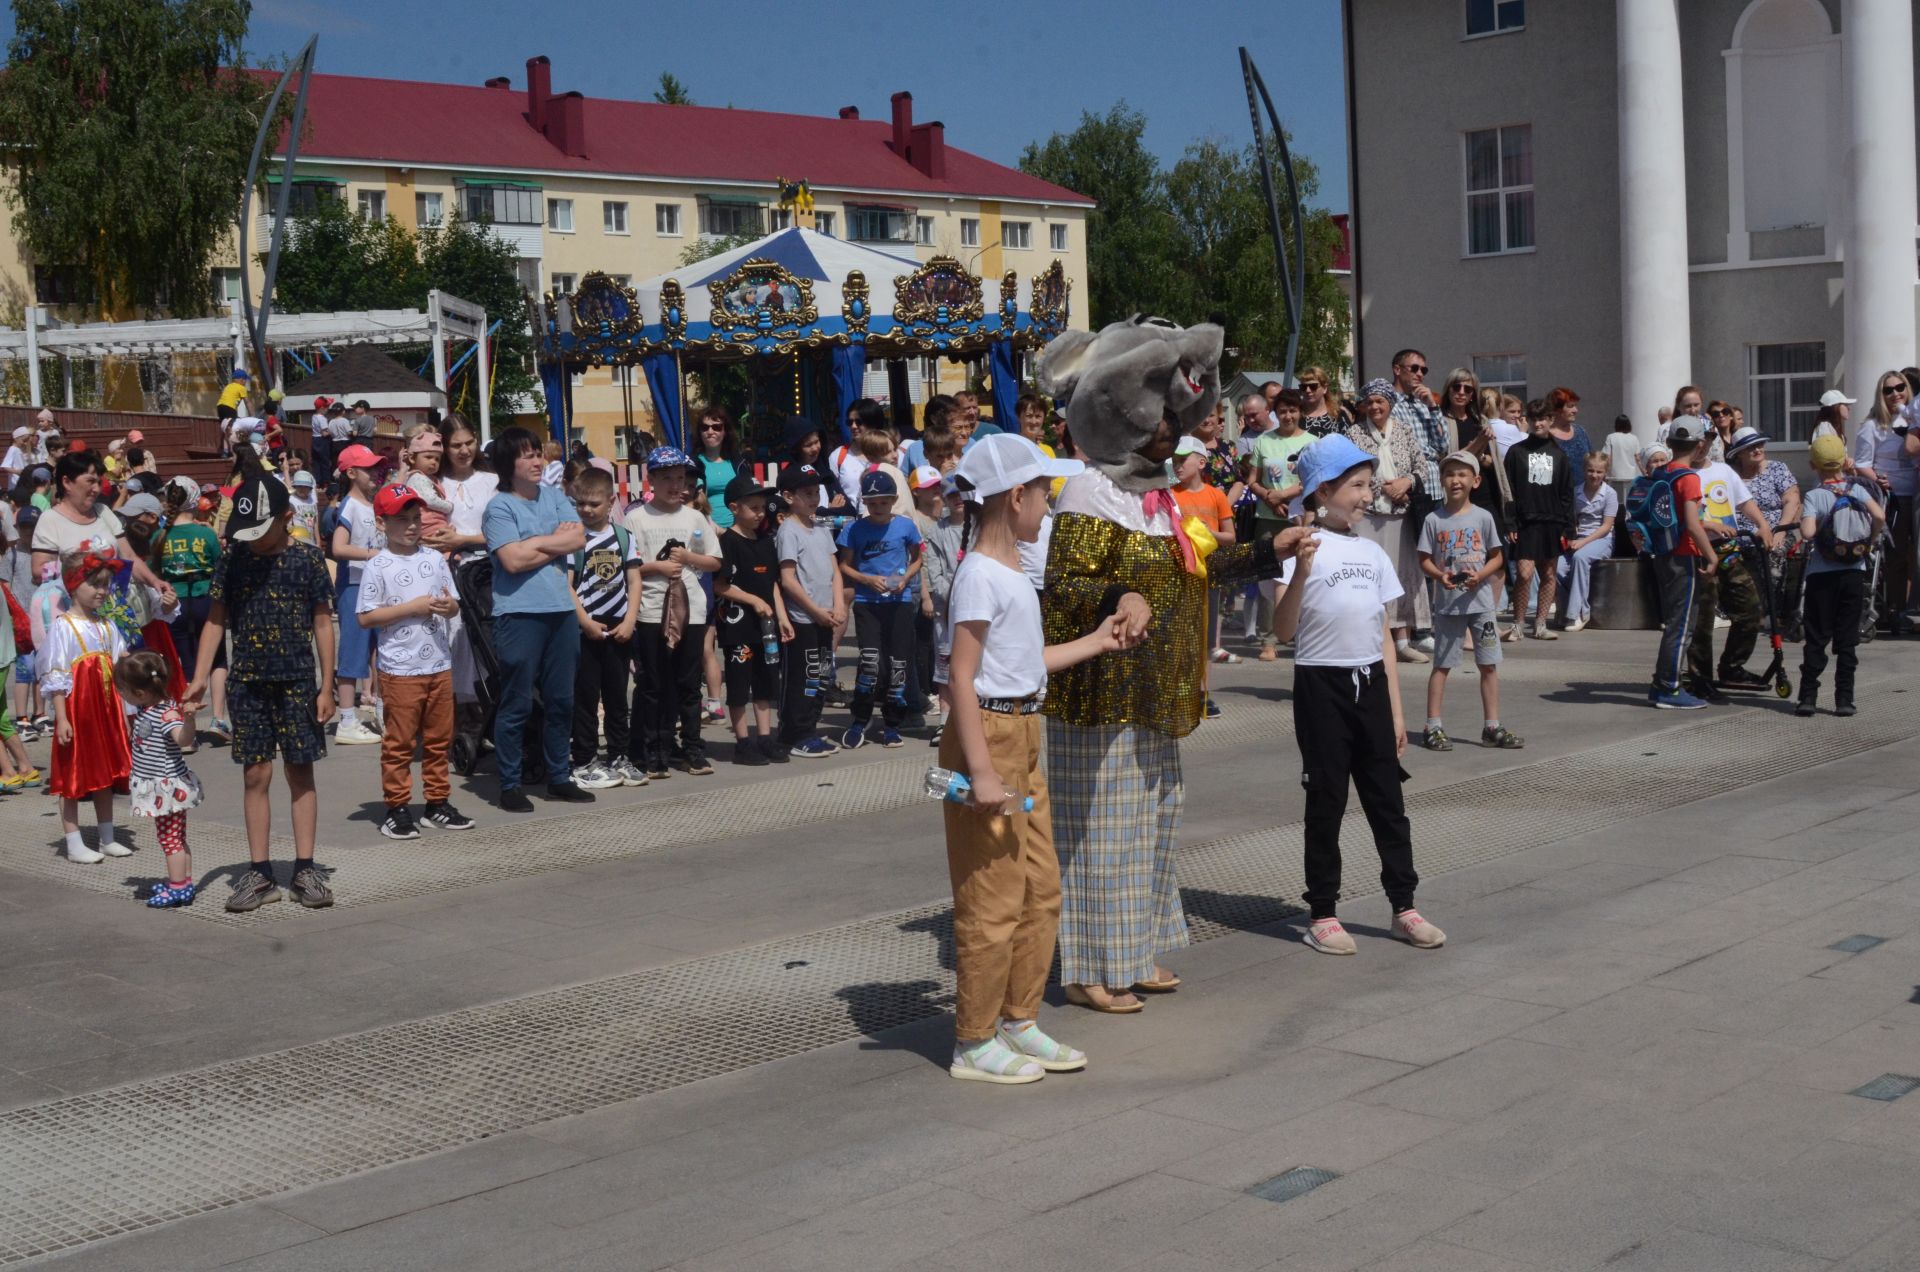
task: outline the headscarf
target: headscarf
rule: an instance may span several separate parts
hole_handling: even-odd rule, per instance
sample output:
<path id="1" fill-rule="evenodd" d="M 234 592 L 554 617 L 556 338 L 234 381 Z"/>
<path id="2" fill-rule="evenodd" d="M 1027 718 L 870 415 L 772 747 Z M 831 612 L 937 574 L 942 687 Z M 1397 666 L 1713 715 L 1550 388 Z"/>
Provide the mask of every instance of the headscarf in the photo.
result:
<path id="1" fill-rule="evenodd" d="M 1399 395 L 1395 390 L 1390 380 L 1383 377 L 1377 377 L 1365 383 L 1360 392 L 1359 398 L 1362 402 L 1368 397 L 1376 395 L 1382 396 L 1390 403 L 1397 403 Z"/>

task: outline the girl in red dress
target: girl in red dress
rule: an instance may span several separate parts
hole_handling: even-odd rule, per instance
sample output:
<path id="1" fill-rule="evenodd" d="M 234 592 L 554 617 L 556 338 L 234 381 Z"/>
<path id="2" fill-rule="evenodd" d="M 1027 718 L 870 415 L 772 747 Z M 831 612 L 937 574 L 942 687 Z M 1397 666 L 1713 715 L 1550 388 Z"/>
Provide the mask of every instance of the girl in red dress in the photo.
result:
<path id="1" fill-rule="evenodd" d="M 117 841 L 113 819 L 114 794 L 127 791 L 132 756 L 124 709 L 112 686 L 112 665 L 128 651 L 119 629 L 99 613 L 122 561 L 83 549 L 62 557 L 63 581 L 71 599 L 71 608 L 49 624 L 46 669 L 40 684 L 54 705 L 55 733 L 49 789 L 60 796 L 66 857 L 75 863 L 94 864 L 109 856 L 128 856 L 133 850 Z M 79 830 L 79 799 L 92 798 L 98 826 L 97 850 L 86 847 Z"/>

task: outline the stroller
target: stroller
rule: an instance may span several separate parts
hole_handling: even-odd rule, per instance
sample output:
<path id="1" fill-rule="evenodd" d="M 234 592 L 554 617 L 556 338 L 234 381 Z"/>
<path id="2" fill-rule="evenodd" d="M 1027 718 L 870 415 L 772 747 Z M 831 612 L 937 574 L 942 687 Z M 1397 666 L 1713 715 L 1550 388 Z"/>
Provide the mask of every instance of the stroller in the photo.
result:
<path id="1" fill-rule="evenodd" d="M 1743 532 L 1738 535 L 1738 550 L 1754 579 L 1763 605 L 1772 658 L 1766 669 L 1760 674 L 1757 689 L 1771 683 L 1777 697 L 1784 700 L 1792 697 L 1793 685 L 1785 670 L 1781 614 L 1792 612 L 1797 626 L 1799 610 L 1797 594 L 1790 612 L 1785 606 L 1781 588 L 1777 588 L 1772 567 L 1772 553 L 1754 535 Z M 1795 578 L 1795 588 L 1804 569 L 1804 545 L 1794 541 L 1787 550 L 1788 565 L 1779 572 L 1784 580 L 1791 570 Z M 1799 569 L 1792 566 L 1798 552 Z"/>
<path id="2" fill-rule="evenodd" d="M 454 578 L 461 619 L 473 652 L 476 667 L 475 692 L 480 708 L 478 727 L 470 731 L 456 728 L 451 757 L 456 770 L 464 777 L 472 777 L 489 746 L 502 694 L 502 672 L 493 639 L 492 575 L 493 567 L 491 556 L 483 555 L 455 566 Z M 537 748 L 526 756 L 522 780 L 530 785 L 546 779 L 540 771 L 542 763 Z M 526 726 L 526 736 L 537 738 L 541 735 L 541 704 L 536 700 Z"/>

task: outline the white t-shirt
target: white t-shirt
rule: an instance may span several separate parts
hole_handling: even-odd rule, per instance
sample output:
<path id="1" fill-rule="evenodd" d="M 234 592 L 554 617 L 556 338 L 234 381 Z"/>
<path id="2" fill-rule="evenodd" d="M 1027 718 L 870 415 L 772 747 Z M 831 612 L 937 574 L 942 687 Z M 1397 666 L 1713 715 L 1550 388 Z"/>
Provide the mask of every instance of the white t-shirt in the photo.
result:
<path id="1" fill-rule="evenodd" d="M 1367 539 L 1323 529 L 1315 535 L 1318 546 L 1301 599 L 1295 642 L 1295 665 L 1303 666 L 1365 667 L 1383 658 L 1383 620 L 1386 606 L 1404 595 L 1393 564 L 1383 548 Z"/>
<path id="2" fill-rule="evenodd" d="M 1494 438 L 1499 457 L 1502 461 L 1510 447 L 1524 439 L 1526 435 L 1520 428 L 1502 418 L 1489 421 Z"/>
<path id="3" fill-rule="evenodd" d="M 483 518 L 486 506 L 498 490 L 497 474 L 477 469 L 467 479 L 441 478 L 441 485 L 447 499 L 452 505 L 452 510 L 448 515 L 451 528 L 461 535 L 484 535 Z M 462 560 L 483 555 L 485 548 L 474 548 L 460 554 Z"/>
<path id="4" fill-rule="evenodd" d="M 356 610 L 359 614 L 425 597 L 454 595 L 454 580 L 443 556 L 439 552 L 423 548 L 404 556 L 384 549 L 364 565 Z M 409 676 L 431 675 L 451 670 L 451 619 L 437 616 L 405 619 L 379 629 L 375 656 L 382 675 Z"/>
<path id="5" fill-rule="evenodd" d="M 1020 542 L 1018 546 L 1022 569 L 1032 587 L 1036 589 L 1044 589 L 1053 519 L 1051 512 L 1044 514 L 1035 542 Z"/>
<path id="6" fill-rule="evenodd" d="M 371 503 L 349 496 L 341 500 L 338 506 L 339 524 L 347 529 L 349 545 L 359 548 L 376 551 L 385 548 L 384 534 L 380 528 Z M 343 586 L 356 586 L 362 582 L 366 561 L 342 562 L 345 572 Z"/>
<path id="7" fill-rule="evenodd" d="M 1725 462 L 1713 462 L 1698 469 L 1702 490 L 1701 516 L 1731 526 L 1737 526 L 1737 508 L 1752 498 L 1751 492 L 1739 475 Z"/>
<path id="8" fill-rule="evenodd" d="M 633 550 L 643 564 L 656 561 L 670 540 L 677 540 L 691 552 L 718 557 L 720 550 L 719 532 L 710 519 L 688 503 L 671 513 L 659 510 L 651 503 L 634 506 L 623 521 L 631 537 Z M 662 623 L 669 580 L 666 574 L 643 574 L 638 623 Z M 707 618 L 707 599 L 701 583 L 701 571 L 683 566 L 680 575 L 688 593 L 689 624 L 703 624 Z"/>
<path id="9" fill-rule="evenodd" d="M 988 623 L 980 666 L 973 685 L 980 698 L 1021 698 L 1044 691 L 1047 678 L 1044 660 L 1044 637 L 1038 595 L 1026 574 L 976 552 L 965 557 L 960 563 L 951 593 L 949 611 L 951 625 L 976 621 Z"/>
<path id="10" fill-rule="evenodd" d="M 116 514 L 103 504 L 96 504 L 96 518 L 90 525 L 79 525 L 65 517 L 56 507 L 41 515 L 37 521 L 31 543 L 31 551 L 63 555 L 70 551 L 86 549 L 98 552 L 112 552 L 123 533 L 122 525 Z"/>
<path id="11" fill-rule="evenodd" d="M 9 447 L 0 465 L 14 475 L 5 482 L 10 489 L 13 481 L 31 465 L 32 459 L 28 452 L 17 443 Z"/>
<path id="12" fill-rule="evenodd" d="M 1631 433 L 1616 433 L 1608 434 L 1605 443 L 1605 451 L 1608 463 L 1608 481 L 1632 481 L 1640 475 L 1638 467 L 1639 440 Z"/>

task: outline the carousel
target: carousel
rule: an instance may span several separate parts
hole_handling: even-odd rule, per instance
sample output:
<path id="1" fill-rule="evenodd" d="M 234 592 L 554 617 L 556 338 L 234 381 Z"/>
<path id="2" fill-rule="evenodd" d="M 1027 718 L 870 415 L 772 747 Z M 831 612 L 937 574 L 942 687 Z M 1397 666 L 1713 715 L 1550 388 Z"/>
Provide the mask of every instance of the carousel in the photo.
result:
<path id="1" fill-rule="evenodd" d="M 553 435 L 569 437 L 572 376 L 590 367 L 640 367 L 664 441 L 686 445 L 686 378 L 732 364 L 745 364 L 750 386 L 747 418 L 773 428 L 788 415 L 806 415 L 839 430 L 849 405 L 861 396 L 869 367 L 885 364 L 896 421 L 911 421 L 909 362 L 934 357 L 985 364 L 996 419 L 1010 426 L 1021 383 L 1021 356 L 1051 340 L 1068 322 L 1070 284 L 1058 262 L 1029 279 L 1006 270 L 995 295 L 957 260 L 941 255 L 921 264 L 904 244 L 896 252 L 849 242 L 804 228 L 791 228 L 656 278 L 627 287 L 601 272 L 588 273 L 571 295 L 545 297 L 537 352 Z M 633 423 L 631 375 L 624 377 L 628 425 Z"/>

